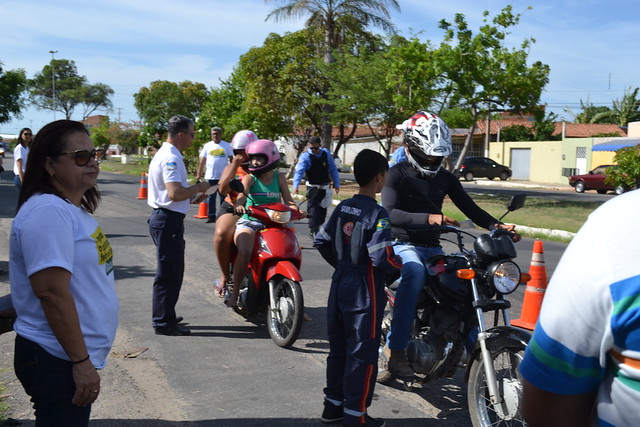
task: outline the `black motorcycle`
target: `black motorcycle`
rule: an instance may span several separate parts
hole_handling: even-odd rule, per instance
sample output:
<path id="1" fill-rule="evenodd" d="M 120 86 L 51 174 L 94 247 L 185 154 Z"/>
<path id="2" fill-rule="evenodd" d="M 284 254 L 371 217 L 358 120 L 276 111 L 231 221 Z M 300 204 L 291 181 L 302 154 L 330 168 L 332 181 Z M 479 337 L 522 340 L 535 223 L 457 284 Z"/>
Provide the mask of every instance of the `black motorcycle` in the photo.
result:
<path id="1" fill-rule="evenodd" d="M 434 379 L 453 376 L 459 367 L 466 365 L 465 380 L 468 384 L 467 390 L 470 418 L 474 426 L 525 425 L 520 413 L 522 386 L 518 368 L 530 337 L 528 332 L 511 326 L 508 311 L 511 303 L 503 297 L 531 278 L 512 261 L 516 256 L 516 251 L 509 232 L 497 229 L 478 237 L 457 227 L 441 226 L 431 230 L 441 233 L 441 240 L 458 246 L 459 252 L 433 256 L 428 261 L 430 283 L 426 285 L 418 300 L 414 328 L 406 351 L 408 361 L 414 372 L 416 381 L 424 383 Z M 390 327 L 399 279 L 387 287 L 388 302 L 382 325 L 382 340 L 379 352 L 378 383 L 389 383 L 395 378 L 387 369 L 388 356 L 384 349 L 385 339 Z M 506 214 L 523 206 L 527 195 L 521 194 L 512 197 Z M 463 239 L 466 235 L 474 239 L 473 250 L 465 249 Z M 494 312 L 492 327 L 487 328 L 485 312 Z M 455 234 L 455 240 L 445 239 L 444 234 Z M 411 382 L 405 382 L 405 387 L 411 389 Z M 502 313 L 502 326 L 498 313 Z"/>

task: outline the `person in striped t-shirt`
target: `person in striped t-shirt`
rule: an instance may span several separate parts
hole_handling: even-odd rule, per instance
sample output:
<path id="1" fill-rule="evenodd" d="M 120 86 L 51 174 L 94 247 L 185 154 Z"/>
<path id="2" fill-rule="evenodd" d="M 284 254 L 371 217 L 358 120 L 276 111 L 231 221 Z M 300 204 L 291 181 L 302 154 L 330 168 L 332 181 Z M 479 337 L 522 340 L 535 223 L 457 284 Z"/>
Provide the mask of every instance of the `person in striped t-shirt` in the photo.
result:
<path id="1" fill-rule="evenodd" d="M 637 218 L 637 211 L 640 204 L 640 191 L 633 191 L 610 200 L 592 213 L 566 250 L 549 284 L 542 307 L 539 320 L 520 367 L 524 380 L 523 415 L 530 426 L 561 426 L 598 424 L 604 426 L 640 426 L 640 301 L 640 223 Z"/>

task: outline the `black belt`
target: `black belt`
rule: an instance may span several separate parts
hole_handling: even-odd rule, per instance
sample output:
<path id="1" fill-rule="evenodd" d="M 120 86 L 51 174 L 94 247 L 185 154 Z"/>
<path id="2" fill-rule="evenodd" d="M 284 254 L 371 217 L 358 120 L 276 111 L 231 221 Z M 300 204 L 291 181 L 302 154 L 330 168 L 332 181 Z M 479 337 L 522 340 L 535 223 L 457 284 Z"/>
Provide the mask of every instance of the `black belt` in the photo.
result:
<path id="1" fill-rule="evenodd" d="M 414 246 L 429 247 L 434 248 L 441 247 L 441 244 L 436 244 L 420 243 L 402 240 L 397 238 L 396 238 L 392 241 L 395 243 L 405 244 Z"/>
<path id="2" fill-rule="evenodd" d="M 153 210 L 157 212 L 157 211 L 161 211 L 166 214 L 177 218 L 183 219 L 186 215 L 181 213 L 164 208 L 154 208 Z"/>

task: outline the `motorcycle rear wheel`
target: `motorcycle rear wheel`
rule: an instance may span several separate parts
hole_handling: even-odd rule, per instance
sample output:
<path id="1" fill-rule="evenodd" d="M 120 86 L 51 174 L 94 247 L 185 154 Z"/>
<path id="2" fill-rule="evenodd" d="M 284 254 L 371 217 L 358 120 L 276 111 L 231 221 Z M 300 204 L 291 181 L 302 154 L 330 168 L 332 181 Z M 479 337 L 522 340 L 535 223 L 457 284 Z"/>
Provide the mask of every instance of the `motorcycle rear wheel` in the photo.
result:
<path id="1" fill-rule="evenodd" d="M 522 394 L 522 379 L 519 373 L 518 369 L 524 355 L 525 346 L 502 348 L 492 354 L 492 362 L 495 370 L 498 388 L 503 400 L 501 407 L 497 409 L 490 401 L 482 357 L 473 360 L 470 370 L 467 393 L 470 418 L 474 427 L 499 426 L 526 426 L 525 422 L 520 413 Z"/>
<path id="2" fill-rule="evenodd" d="M 300 283 L 283 277 L 275 279 L 274 291 L 276 307 L 267 307 L 266 320 L 269 334 L 273 341 L 280 347 L 287 348 L 291 346 L 297 339 L 301 330 L 304 316 L 304 306 L 303 295 Z"/>

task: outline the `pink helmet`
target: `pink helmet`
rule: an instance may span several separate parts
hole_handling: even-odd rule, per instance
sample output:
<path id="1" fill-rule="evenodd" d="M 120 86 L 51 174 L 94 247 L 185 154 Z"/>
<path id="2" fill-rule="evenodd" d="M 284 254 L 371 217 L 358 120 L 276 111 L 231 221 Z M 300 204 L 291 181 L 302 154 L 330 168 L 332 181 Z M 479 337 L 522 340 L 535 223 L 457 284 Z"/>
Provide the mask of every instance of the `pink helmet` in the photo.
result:
<path id="1" fill-rule="evenodd" d="M 251 143 L 259 139 L 253 131 L 249 130 L 241 130 L 234 135 L 231 142 L 231 146 L 233 151 L 240 150 L 246 150 L 246 147 Z"/>
<path id="2" fill-rule="evenodd" d="M 270 140 L 264 139 L 260 139 L 249 144 L 245 150 L 250 159 L 253 157 L 258 157 L 266 160 L 259 166 L 252 166 L 251 160 L 249 163 L 248 170 L 252 173 L 262 173 L 270 171 L 278 167 L 280 160 L 280 155 L 275 143 Z"/>

